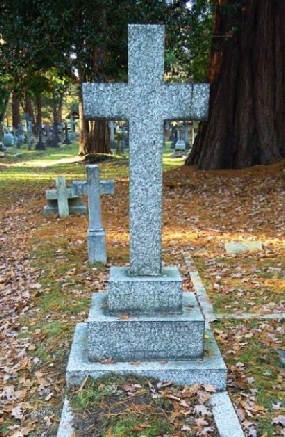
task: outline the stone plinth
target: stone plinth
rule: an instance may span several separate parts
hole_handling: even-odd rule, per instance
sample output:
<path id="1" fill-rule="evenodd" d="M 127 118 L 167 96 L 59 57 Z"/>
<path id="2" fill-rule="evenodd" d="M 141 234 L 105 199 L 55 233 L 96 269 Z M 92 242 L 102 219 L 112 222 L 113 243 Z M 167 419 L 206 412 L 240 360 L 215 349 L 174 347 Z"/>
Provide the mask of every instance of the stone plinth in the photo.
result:
<path id="1" fill-rule="evenodd" d="M 211 384 L 218 390 L 226 390 L 227 370 L 224 362 L 217 345 L 210 331 L 206 333 L 205 348 L 206 352 L 203 359 L 184 361 L 186 360 L 173 360 L 141 362 L 110 362 L 106 363 L 92 362 L 87 358 L 87 323 L 79 323 L 76 327 L 68 364 L 66 374 L 67 385 L 80 385 L 87 375 L 97 378 L 110 373 L 115 372 L 122 374 L 135 374 L 141 376 L 147 376 L 157 378 L 162 381 L 171 381 L 174 383 L 191 385 L 196 383 L 203 384 Z"/>
<path id="2" fill-rule="evenodd" d="M 198 359 L 203 357 L 204 349 L 204 319 L 198 306 L 195 296 L 191 293 L 184 293 L 183 312 L 179 315 L 167 315 L 141 316 L 125 316 L 117 317 L 111 316 L 105 308 L 107 301 L 107 293 L 94 294 L 88 320 L 88 357 L 90 361 L 99 361 L 109 359 L 117 361 L 133 361 L 166 360 L 174 359 L 181 360 Z"/>
<path id="3" fill-rule="evenodd" d="M 176 267 L 163 267 L 161 276 L 130 276 L 128 268 L 122 267 L 111 267 L 110 272 L 110 284 L 108 296 L 108 307 L 111 313 L 137 313 L 150 314 L 161 313 L 178 314 L 182 312 L 182 283 L 179 271 Z"/>
<path id="4" fill-rule="evenodd" d="M 89 262 L 91 265 L 96 263 L 97 262 L 106 263 L 107 261 L 106 244 L 106 232 L 102 229 L 88 229 L 87 235 L 88 257 Z"/>

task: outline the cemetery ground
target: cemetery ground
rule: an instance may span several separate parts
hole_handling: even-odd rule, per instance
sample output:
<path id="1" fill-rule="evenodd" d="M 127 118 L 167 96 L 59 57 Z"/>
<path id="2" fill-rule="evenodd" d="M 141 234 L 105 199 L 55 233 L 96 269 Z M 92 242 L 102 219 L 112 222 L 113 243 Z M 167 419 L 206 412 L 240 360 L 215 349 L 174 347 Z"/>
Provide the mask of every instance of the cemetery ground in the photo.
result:
<path id="1" fill-rule="evenodd" d="M 1 387 L 0 436 L 55 436 L 66 391 L 65 372 L 75 324 L 86 319 L 92 292 L 106 289 L 110 265 L 125 265 L 128 261 L 128 162 L 126 156 L 112 158 L 99 164 L 101 179 L 114 179 L 116 183 L 115 195 L 101 197 L 103 221 L 107 236 L 108 265 L 88 267 L 86 235 L 88 225 L 86 216 L 70 216 L 64 219 L 44 216 L 45 190 L 54 187 L 56 175 L 65 176 L 68 182 L 86 177 L 85 166 L 77 155 L 75 145 L 41 152 L 20 151 L 18 156 L 7 155 L 0 160 L 1 204 L 0 265 L 1 321 L 0 336 L 1 346 L 0 367 Z M 285 436 L 285 378 L 281 355 L 284 350 L 285 275 L 284 210 L 285 186 L 285 162 L 235 171 L 199 171 L 187 166 L 181 166 L 183 159 L 165 159 L 163 225 L 163 262 L 180 267 L 185 292 L 194 292 L 185 255 L 199 272 L 214 310 L 212 327 L 229 371 L 227 387 L 246 436 Z M 85 380 L 81 387 L 73 390 L 73 403 L 81 412 L 77 435 L 120 436 L 182 436 L 207 435 L 218 436 L 208 404 L 213 388 L 194 386 L 190 388 L 158 383 L 151 378 L 123 377 L 112 375 L 96 381 Z M 260 240 L 263 249 L 237 254 L 227 254 L 224 246 L 227 241 Z"/>

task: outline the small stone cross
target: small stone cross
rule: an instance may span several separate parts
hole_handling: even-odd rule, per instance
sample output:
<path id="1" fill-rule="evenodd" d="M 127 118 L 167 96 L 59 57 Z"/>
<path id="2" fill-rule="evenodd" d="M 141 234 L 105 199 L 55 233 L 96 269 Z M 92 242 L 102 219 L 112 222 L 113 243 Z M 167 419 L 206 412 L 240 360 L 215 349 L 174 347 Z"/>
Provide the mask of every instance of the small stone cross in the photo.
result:
<path id="1" fill-rule="evenodd" d="M 114 194 L 114 181 L 110 180 L 100 181 L 99 169 L 98 165 L 87 165 L 87 181 L 74 181 L 72 187 L 74 193 L 80 196 L 88 194 L 89 225 L 87 237 L 88 243 L 88 259 L 90 264 L 93 264 L 97 262 L 107 263 L 106 240 L 105 230 L 103 228 L 101 220 L 101 215 L 100 196 L 103 194 Z"/>
<path id="2" fill-rule="evenodd" d="M 128 84 L 83 84 L 83 98 L 84 112 L 87 119 L 105 118 L 110 119 L 129 119 L 130 174 L 130 276 L 161 276 L 161 239 L 162 217 L 162 171 L 163 125 L 165 119 L 190 120 L 200 120 L 207 119 L 209 91 L 209 84 L 168 84 L 163 82 L 164 68 L 164 27 L 157 25 L 129 25 L 128 30 L 128 65 L 129 77 Z"/>

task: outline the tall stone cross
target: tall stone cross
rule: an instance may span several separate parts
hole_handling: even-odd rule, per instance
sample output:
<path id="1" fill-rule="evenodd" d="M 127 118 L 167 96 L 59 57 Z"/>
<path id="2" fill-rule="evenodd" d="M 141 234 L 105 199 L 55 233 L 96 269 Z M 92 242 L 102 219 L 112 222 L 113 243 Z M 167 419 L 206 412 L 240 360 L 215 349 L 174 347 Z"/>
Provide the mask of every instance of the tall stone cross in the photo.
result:
<path id="1" fill-rule="evenodd" d="M 207 117 L 208 108 L 209 84 L 168 84 L 163 82 L 164 68 L 164 27 L 159 25 L 128 25 L 128 83 L 116 84 L 112 83 L 100 84 L 83 84 L 83 98 L 84 112 L 87 119 L 105 118 L 110 119 L 129 119 L 130 169 L 130 276 L 161 276 L 161 241 L 162 219 L 162 168 L 163 128 L 165 119 L 190 120 L 201 120 Z"/>

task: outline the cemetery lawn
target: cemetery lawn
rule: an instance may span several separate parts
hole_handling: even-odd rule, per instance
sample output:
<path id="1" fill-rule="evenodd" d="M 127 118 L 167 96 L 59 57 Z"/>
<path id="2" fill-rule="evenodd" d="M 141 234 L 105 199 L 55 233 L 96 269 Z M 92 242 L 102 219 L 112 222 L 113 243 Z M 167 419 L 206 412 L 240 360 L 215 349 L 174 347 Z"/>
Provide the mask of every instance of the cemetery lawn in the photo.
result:
<path id="1" fill-rule="evenodd" d="M 64 219 L 43 216 L 46 189 L 53 188 L 56 175 L 66 176 L 67 182 L 77 179 L 85 179 L 85 170 L 82 158 L 76 157 L 76 145 L 40 152 L 20 150 L 21 156 L 5 156 L 0 162 L 1 200 L 1 258 L 0 263 L 1 327 L 0 331 L 1 345 L 0 370 L 2 392 L 0 398 L 0 436 L 55 436 L 65 393 L 65 371 L 75 324 L 86 319 L 92 293 L 107 288 L 108 274 L 111 265 L 123 265 L 128 263 L 128 165 L 127 156 L 116 157 L 100 163 L 101 179 L 115 179 L 115 196 L 103 196 L 101 200 L 103 221 L 107 236 L 108 265 L 89 267 L 87 261 L 86 231 L 87 217 L 71 216 Z M 285 162 L 265 167 L 259 166 L 244 170 L 200 171 L 181 165 L 183 160 L 170 158 L 166 152 L 164 166 L 163 261 L 168 265 L 174 264 L 180 268 L 185 292 L 192 292 L 192 285 L 183 253 L 191 256 L 201 276 L 208 295 L 218 316 L 212 327 L 229 370 L 228 390 L 238 412 L 246 435 L 267 437 L 285 435 L 285 387 L 284 368 L 279 353 L 284 348 L 285 274 L 284 214 L 285 182 Z M 118 395 L 126 399 L 125 408 L 114 414 L 105 435 L 120 436 L 165 435 L 193 435 L 180 420 L 183 409 L 183 387 L 160 387 L 166 395 L 165 405 L 157 405 L 152 397 L 149 382 L 129 379 L 112 382 L 113 375 L 109 381 L 100 381 L 110 409 Z M 235 255 L 226 254 L 224 245 L 227 241 L 258 240 L 262 242 L 263 250 Z M 137 410 L 135 417 L 143 428 L 139 430 L 137 422 L 125 423 L 131 398 L 138 401 L 131 407 Z M 207 428 L 203 421 L 210 422 L 210 416 L 190 414 L 196 427 Z M 151 423 L 142 419 L 143 409 L 137 406 L 142 399 L 151 409 Z M 169 408 L 177 419 L 169 423 L 170 430 L 163 429 L 161 418 L 169 414 Z M 81 392 L 87 390 L 92 381 L 87 381 Z M 117 387 L 111 395 L 108 390 L 113 384 Z M 202 386 L 197 391 L 208 393 Z M 266 319 L 268 315 L 274 315 L 276 319 Z M 237 313 L 241 319 L 233 319 Z M 246 320 L 248 313 L 253 318 Z"/>

